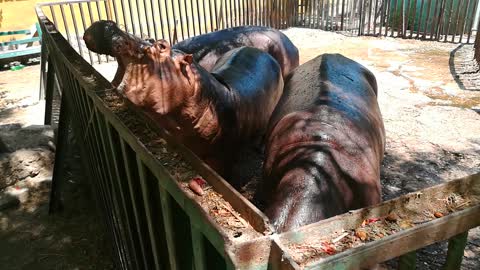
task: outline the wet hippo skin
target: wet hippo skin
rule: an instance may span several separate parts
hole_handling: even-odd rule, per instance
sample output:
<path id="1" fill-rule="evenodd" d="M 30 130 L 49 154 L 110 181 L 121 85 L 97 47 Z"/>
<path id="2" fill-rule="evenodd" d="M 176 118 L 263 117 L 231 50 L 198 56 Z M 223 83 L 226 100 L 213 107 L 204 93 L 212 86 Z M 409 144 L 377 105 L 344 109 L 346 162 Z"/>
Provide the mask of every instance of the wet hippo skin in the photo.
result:
<path id="1" fill-rule="evenodd" d="M 208 71 L 212 70 L 217 60 L 227 52 L 233 49 L 245 46 L 254 47 L 268 53 L 277 60 L 284 76 L 290 73 L 293 69 L 299 65 L 299 55 L 298 50 L 288 38 L 278 30 L 266 27 L 250 26 L 242 26 L 218 31 L 194 37 L 175 44 L 172 48 L 193 55 L 193 58 L 197 63 Z M 94 22 L 85 32 L 83 38 L 88 49 L 96 53 L 105 54 L 116 57 L 117 51 L 116 44 L 121 44 L 123 40 L 128 39 L 136 42 L 141 46 L 145 46 L 152 45 L 152 40 L 143 40 L 128 33 L 121 30 L 114 21 L 104 20 Z M 125 64 L 122 60 L 117 58 L 118 64 L 118 68 L 112 83 L 114 87 L 118 86 L 125 72 Z"/>
<path id="2" fill-rule="evenodd" d="M 172 50 L 166 41 L 160 40 L 149 46 L 139 45 L 136 40 L 126 39 L 117 48 L 117 56 L 125 65 L 125 75 L 117 89 L 136 105 L 146 110 L 168 131 L 216 170 L 225 176 L 229 170 L 229 161 L 241 144 L 256 140 L 264 135 L 271 115 L 283 91 L 283 79 L 280 68 L 276 60 L 268 54 L 255 48 L 243 47 L 232 50 L 221 57 L 210 73 L 194 61 L 192 55 L 176 50 Z"/>
<path id="3" fill-rule="evenodd" d="M 384 154 L 385 140 L 385 132 L 381 114 L 377 101 L 377 86 L 375 76 L 363 66 L 339 54 L 324 54 L 298 67 L 286 81 L 283 94 L 272 116 L 266 138 L 264 172 L 264 186 L 266 213 L 276 230 L 282 232 L 331 217 L 352 210 L 381 202 L 380 167 Z"/>

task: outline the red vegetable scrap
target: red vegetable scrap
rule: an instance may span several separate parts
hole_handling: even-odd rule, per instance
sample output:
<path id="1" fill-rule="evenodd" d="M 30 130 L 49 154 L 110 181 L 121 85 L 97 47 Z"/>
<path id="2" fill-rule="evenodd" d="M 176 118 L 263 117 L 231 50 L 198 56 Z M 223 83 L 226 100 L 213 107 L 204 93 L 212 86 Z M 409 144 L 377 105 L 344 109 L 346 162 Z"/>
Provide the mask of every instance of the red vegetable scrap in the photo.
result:
<path id="1" fill-rule="evenodd" d="M 198 177 L 195 177 L 190 180 L 188 185 L 191 190 L 195 193 L 200 196 L 203 196 L 204 194 L 204 189 L 203 191 L 204 186 L 208 183 L 201 177 L 197 176 Z"/>
<path id="2" fill-rule="evenodd" d="M 329 255 L 332 255 L 336 253 L 336 249 L 328 242 L 324 242 L 320 243 L 322 244 L 322 250 Z"/>
<path id="3" fill-rule="evenodd" d="M 380 218 L 371 218 L 364 220 L 361 225 L 363 227 L 364 227 L 369 224 L 372 223 L 376 222 L 380 220 Z"/>

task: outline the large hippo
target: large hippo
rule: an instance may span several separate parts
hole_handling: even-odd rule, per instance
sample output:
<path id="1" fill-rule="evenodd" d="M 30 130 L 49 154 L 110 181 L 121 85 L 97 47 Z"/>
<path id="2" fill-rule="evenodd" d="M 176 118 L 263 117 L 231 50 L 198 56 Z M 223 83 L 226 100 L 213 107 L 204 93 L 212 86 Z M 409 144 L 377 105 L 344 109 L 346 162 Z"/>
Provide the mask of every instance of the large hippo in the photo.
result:
<path id="1" fill-rule="evenodd" d="M 250 26 L 242 26 L 218 31 L 194 37 L 175 44 L 172 48 L 193 55 L 193 59 L 201 66 L 208 71 L 212 70 L 217 60 L 227 52 L 233 49 L 245 46 L 257 48 L 268 53 L 277 60 L 281 68 L 283 77 L 287 75 L 295 68 L 299 65 L 299 55 L 298 50 L 288 38 L 278 30 L 266 27 Z M 147 46 L 152 45 L 153 40 L 143 40 L 128 33 L 121 30 L 114 21 L 106 20 L 101 20 L 93 23 L 90 27 L 86 29 L 83 38 L 88 49 L 100 54 L 105 54 L 116 57 L 116 44 L 119 44 L 121 40 L 125 39 L 134 40 L 140 44 Z M 112 83 L 115 88 L 119 84 L 125 71 L 125 64 L 117 58 L 118 64 L 118 68 Z"/>
<path id="2" fill-rule="evenodd" d="M 123 45 L 118 44 L 118 57 L 126 66 L 125 76 L 118 88 L 130 101 L 148 111 L 171 133 L 215 169 L 225 176 L 229 167 L 225 162 L 235 154 L 235 147 L 245 142 L 253 141 L 264 135 L 271 115 L 283 91 L 283 79 L 280 67 L 276 60 L 267 53 L 251 47 L 236 48 L 223 55 L 209 73 L 198 64 L 191 55 L 178 50 L 172 50 L 166 41 L 160 40 L 149 46 L 140 45 L 134 40 L 124 39 Z"/>
<path id="3" fill-rule="evenodd" d="M 285 231 L 349 211 L 381 202 L 380 165 L 383 159 L 385 142 L 385 132 L 381 114 L 377 101 L 377 86 L 375 76 L 363 66 L 339 54 L 324 54 L 298 67 L 286 81 L 283 94 L 271 118 L 266 138 L 264 173 L 266 200 L 266 214 L 278 232 Z"/>

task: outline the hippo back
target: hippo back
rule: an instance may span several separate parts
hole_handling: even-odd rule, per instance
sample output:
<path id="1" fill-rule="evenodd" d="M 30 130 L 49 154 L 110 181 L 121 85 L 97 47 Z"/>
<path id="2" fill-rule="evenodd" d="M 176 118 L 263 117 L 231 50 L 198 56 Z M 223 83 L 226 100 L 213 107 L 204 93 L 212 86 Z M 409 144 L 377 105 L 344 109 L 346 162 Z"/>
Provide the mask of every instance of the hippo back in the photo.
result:
<path id="1" fill-rule="evenodd" d="M 376 82 L 372 73 L 358 63 L 340 55 L 325 54 L 314 59 L 297 68 L 287 80 L 283 94 L 272 116 L 266 143 L 266 157 L 264 167 L 265 191 L 272 192 L 267 202 L 266 213 L 278 230 L 286 230 L 321 220 L 350 210 L 380 202 L 380 164 L 383 158 L 385 139 L 383 122 L 376 98 Z"/>
<path id="2" fill-rule="evenodd" d="M 172 48 L 177 49 L 192 54 L 197 62 L 208 71 L 212 69 L 218 59 L 230 50 L 244 46 L 253 47 L 270 54 L 277 60 L 282 70 L 283 75 L 289 74 L 299 63 L 299 55 L 298 50 L 286 35 L 279 31 L 271 28 L 258 26 L 240 26 L 238 27 L 230 28 L 213 32 L 188 39 L 175 44 Z"/>
<path id="3" fill-rule="evenodd" d="M 211 73 L 219 82 L 227 87 L 232 93 L 232 98 L 231 102 L 223 102 L 217 105 L 217 111 L 220 111 L 222 126 L 227 127 L 226 132 L 231 132 L 233 136 L 237 135 L 243 138 L 249 138 L 262 136 L 266 130 L 271 115 L 283 91 L 283 79 L 279 65 L 272 56 L 258 49 L 250 47 L 241 47 L 228 52 L 221 57 L 213 68 Z"/>

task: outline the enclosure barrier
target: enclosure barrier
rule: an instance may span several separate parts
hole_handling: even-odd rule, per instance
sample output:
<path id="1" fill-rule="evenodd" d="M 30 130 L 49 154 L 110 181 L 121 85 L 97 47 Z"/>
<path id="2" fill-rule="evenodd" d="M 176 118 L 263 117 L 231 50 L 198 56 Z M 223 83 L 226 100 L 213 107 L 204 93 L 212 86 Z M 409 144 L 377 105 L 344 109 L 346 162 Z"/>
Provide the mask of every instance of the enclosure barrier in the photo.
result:
<path id="1" fill-rule="evenodd" d="M 351 35 L 360 35 L 388 36 L 460 43 L 472 43 L 477 28 L 473 21 L 478 14 L 478 0 L 294 0 L 165 0 L 74 0 L 44 5 L 44 11 L 58 29 L 67 39 L 70 45 L 92 64 L 108 62 L 113 58 L 94 54 L 87 49 L 82 39 L 83 32 L 92 22 L 102 19 L 114 20 L 126 31 L 143 38 L 165 39 L 172 44 L 193 36 L 231 27 L 246 25 L 256 25 L 273 27 L 279 29 L 290 27 L 303 27 L 345 32 Z"/>
<path id="2" fill-rule="evenodd" d="M 36 7 L 38 18 L 43 32 L 42 71 L 46 78 L 45 84 L 47 104 L 51 104 L 54 89 L 61 91 L 61 104 L 57 146 L 51 197 L 56 198 L 64 168 L 62 164 L 67 146 L 66 135 L 70 125 L 80 148 L 82 161 L 97 201 L 109 230 L 116 254 L 117 269 L 356 269 L 403 255 L 399 261 L 400 269 L 411 269 L 415 262 L 415 250 L 436 242 L 451 238 L 446 261 L 446 269 L 458 269 L 463 255 L 468 230 L 480 225 L 480 203 L 475 203 L 463 209 L 439 218 L 425 221 L 375 241 L 369 242 L 325 258 L 317 258 L 303 263 L 298 260 L 298 245 L 313 248 L 316 240 L 325 235 L 340 230 L 350 232 L 368 219 L 382 217 L 394 211 L 407 210 L 413 205 L 426 205 L 453 192 L 478 199 L 480 195 L 480 174 L 475 175 L 402 196 L 375 206 L 357 210 L 280 234 L 273 233 L 266 217 L 261 212 L 186 148 L 178 143 L 146 115 L 140 112 L 117 94 L 110 83 L 100 74 L 77 52 L 42 11 L 43 4 Z M 230 232 L 214 218 L 191 192 L 173 176 L 169 162 L 162 159 L 165 154 L 175 152 L 186 162 L 183 166 L 190 166 L 208 182 L 226 204 L 230 204 L 238 220 L 244 219 L 247 223 L 244 228 L 244 237 Z M 159 138 L 166 140 L 168 148 L 166 152 L 158 151 L 164 145 Z M 55 209 L 55 198 L 50 209 Z"/>

